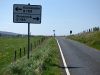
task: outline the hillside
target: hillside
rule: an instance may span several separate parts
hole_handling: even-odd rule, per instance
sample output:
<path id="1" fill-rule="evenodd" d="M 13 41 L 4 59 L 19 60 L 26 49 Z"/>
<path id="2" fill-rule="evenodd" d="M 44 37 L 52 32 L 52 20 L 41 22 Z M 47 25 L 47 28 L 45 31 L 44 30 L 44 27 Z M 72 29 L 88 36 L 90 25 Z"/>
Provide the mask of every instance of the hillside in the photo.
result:
<path id="1" fill-rule="evenodd" d="M 0 31 L 0 36 L 15 36 L 19 34 L 11 32 L 4 31 Z"/>
<path id="2" fill-rule="evenodd" d="M 90 32 L 84 33 L 73 35 L 67 36 L 67 38 L 71 38 L 70 39 L 78 41 L 85 44 L 89 46 L 97 49 L 100 50 L 100 31 L 96 31 L 94 32 Z"/>

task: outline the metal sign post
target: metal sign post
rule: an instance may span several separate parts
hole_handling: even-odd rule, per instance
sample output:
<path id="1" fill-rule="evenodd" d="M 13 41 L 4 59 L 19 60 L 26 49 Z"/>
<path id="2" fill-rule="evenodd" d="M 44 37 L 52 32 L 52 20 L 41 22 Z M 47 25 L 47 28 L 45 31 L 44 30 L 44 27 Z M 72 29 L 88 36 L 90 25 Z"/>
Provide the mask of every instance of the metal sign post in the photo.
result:
<path id="1" fill-rule="evenodd" d="M 30 47 L 30 23 L 28 23 L 28 53 L 27 58 L 29 59 Z"/>
<path id="2" fill-rule="evenodd" d="M 53 30 L 54 34 L 54 38 L 55 36 L 55 30 Z"/>
<path id="3" fill-rule="evenodd" d="M 33 5 L 27 4 L 29 5 L 21 4 L 14 4 L 13 7 L 13 22 L 16 23 L 28 23 L 28 53 L 27 57 L 29 60 L 30 46 L 30 23 L 39 24 L 41 23 L 41 9 L 42 9 L 41 5 Z"/>
<path id="4" fill-rule="evenodd" d="M 30 52 L 30 23 L 28 23 L 28 53 L 27 57 L 29 60 Z M 30 5 L 29 3 L 28 5 Z"/>

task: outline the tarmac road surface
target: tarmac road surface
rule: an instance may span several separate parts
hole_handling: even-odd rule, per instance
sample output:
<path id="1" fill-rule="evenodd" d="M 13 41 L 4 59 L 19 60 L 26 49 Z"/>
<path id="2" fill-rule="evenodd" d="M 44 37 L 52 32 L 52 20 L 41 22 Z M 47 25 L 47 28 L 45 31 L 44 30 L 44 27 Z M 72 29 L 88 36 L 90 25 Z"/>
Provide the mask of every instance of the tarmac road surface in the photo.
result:
<path id="1" fill-rule="evenodd" d="M 72 40 L 66 39 L 63 37 L 56 37 L 56 38 L 58 41 L 60 46 L 66 62 L 68 70 L 69 70 L 70 74 L 71 75 L 100 75 L 100 51 L 97 50 L 93 48 L 87 46 L 83 44 Z"/>

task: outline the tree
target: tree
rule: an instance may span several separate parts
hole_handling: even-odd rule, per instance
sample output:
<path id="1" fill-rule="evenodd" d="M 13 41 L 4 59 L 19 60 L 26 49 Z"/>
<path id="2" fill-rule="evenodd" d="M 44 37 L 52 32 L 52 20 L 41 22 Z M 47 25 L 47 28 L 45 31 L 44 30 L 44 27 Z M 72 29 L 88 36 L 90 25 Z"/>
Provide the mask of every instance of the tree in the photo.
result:
<path id="1" fill-rule="evenodd" d="M 89 28 L 89 32 L 91 32 L 91 30 Z"/>
<path id="2" fill-rule="evenodd" d="M 72 30 L 70 30 L 70 36 L 72 34 Z"/>
<path id="3" fill-rule="evenodd" d="M 94 26 L 93 31 L 99 31 L 99 27 L 95 27 Z"/>

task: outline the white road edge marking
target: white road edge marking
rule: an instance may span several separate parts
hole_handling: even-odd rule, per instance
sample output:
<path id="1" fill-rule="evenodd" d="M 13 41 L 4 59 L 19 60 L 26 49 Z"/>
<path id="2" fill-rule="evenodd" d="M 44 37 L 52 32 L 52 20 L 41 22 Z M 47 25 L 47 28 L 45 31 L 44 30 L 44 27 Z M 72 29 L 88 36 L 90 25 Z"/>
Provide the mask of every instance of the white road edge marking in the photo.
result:
<path id="1" fill-rule="evenodd" d="M 65 69 L 66 74 L 69 75 L 70 75 L 70 73 L 67 67 L 67 65 L 65 61 L 65 59 L 63 54 L 59 43 L 57 39 L 56 38 L 57 42 L 57 43 L 59 47 L 61 55 L 63 62 Z"/>

